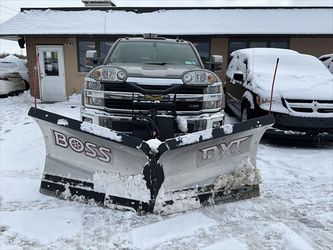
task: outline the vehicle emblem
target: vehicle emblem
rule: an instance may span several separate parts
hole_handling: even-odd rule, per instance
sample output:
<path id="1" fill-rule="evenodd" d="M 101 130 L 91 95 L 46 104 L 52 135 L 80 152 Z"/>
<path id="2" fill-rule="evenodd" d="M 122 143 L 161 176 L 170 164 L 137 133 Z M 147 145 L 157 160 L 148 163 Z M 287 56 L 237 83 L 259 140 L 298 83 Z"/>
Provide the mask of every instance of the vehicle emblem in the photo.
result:
<path id="1" fill-rule="evenodd" d="M 145 95 L 144 98 L 145 100 L 154 101 L 160 101 L 164 100 L 164 96 L 160 95 Z"/>

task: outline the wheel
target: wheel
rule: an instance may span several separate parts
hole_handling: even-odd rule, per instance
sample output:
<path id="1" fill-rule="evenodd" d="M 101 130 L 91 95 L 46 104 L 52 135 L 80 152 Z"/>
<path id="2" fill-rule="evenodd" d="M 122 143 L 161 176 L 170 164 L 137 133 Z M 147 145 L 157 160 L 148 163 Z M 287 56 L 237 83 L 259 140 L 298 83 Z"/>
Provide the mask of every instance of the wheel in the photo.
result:
<path id="1" fill-rule="evenodd" d="M 242 105 L 241 114 L 241 120 L 242 122 L 252 118 L 251 113 L 251 111 L 250 106 L 248 102 L 246 102 Z"/>

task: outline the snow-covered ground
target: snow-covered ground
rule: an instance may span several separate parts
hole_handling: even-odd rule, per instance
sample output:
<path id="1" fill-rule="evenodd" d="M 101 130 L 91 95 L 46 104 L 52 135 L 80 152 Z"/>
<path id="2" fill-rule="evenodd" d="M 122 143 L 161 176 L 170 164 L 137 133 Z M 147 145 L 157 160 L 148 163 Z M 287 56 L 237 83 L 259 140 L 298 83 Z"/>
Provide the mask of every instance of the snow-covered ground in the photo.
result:
<path id="1" fill-rule="evenodd" d="M 39 186 L 44 164 L 45 153 L 43 137 L 37 125 L 27 114 L 29 108 L 34 105 L 33 99 L 27 92 L 18 97 L 0 99 L 0 249 L 165 249 L 235 249 L 239 250 L 252 249 L 333 249 L 333 148 L 329 146 L 321 147 L 306 147 L 275 146 L 271 144 L 260 144 L 257 161 L 262 175 L 261 196 L 250 200 L 212 206 L 168 216 L 152 215 L 139 216 L 132 212 L 107 209 L 94 205 L 61 200 L 39 193 Z M 80 96 L 76 95 L 63 103 L 49 104 L 38 103 L 38 107 L 64 115 L 79 119 Z"/>

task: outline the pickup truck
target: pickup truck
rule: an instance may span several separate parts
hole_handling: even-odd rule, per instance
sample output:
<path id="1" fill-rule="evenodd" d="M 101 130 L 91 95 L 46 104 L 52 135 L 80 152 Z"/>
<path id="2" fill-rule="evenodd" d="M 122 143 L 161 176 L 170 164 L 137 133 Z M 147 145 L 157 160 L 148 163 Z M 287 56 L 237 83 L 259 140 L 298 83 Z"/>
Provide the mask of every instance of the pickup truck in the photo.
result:
<path id="1" fill-rule="evenodd" d="M 149 132 L 153 126 L 163 140 L 174 136 L 223 126 L 224 120 L 224 95 L 221 81 L 214 70 L 220 69 L 224 58 L 219 55 L 212 55 L 211 60 L 208 64 L 211 70 L 206 69 L 197 50 L 191 42 L 180 39 L 170 39 L 149 35 L 149 36 L 118 39 L 111 48 L 103 64 L 94 68 L 86 75 L 82 95 L 81 119 L 116 131 L 140 135 L 139 137 L 147 139 L 155 136 L 149 135 L 143 136 L 146 127 Z M 86 57 L 90 60 L 97 60 L 96 51 L 88 51 Z"/>

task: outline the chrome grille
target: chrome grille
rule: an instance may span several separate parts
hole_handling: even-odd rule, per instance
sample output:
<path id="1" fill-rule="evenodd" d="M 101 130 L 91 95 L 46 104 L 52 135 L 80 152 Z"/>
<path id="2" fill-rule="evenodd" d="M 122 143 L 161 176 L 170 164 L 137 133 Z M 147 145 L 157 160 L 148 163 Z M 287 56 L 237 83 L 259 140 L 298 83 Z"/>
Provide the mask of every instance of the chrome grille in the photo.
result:
<path id="1" fill-rule="evenodd" d="M 109 83 L 101 82 L 104 91 L 124 92 L 131 92 L 133 91 L 124 84 L 114 83 Z M 201 86 L 191 86 L 189 87 L 185 85 L 183 86 L 182 86 L 178 89 L 177 94 L 203 94 L 204 92 L 205 87 Z M 138 85 L 142 88 L 148 90 L 166 90 L 166 89 L 171 87 L 171 85 Z"/>
<path id="2" fill-rule="evenodd" d="M 328 114 L 332 113 L 333 115 L 333 100 L 309 100 L 289 99 L 285 99 L 284 102 L 286 108 L 295 112 L 307 113 Z"/>
<path id="3" fill-rule="evenodd" d="M 133 109 L 142 110 L 149 110 L 149 105 L 145 105 L 145 103 L 135 102 L 131 100 L 127 100 L 105 99 L 105 107 L 111 109 L 122 109 L 129 110 Z M 176 104 L 176 110 L 179 111 L 198 111 L 202 109 L 202 102 L 195 102 L 177 101 Z M 163 107 L 162 104 L 158 109 L 158 110 L 163 111 L 168 111 L 171 109 L 167 105 Z M 163 102 L 160 103 L 163 104 Z"/>

